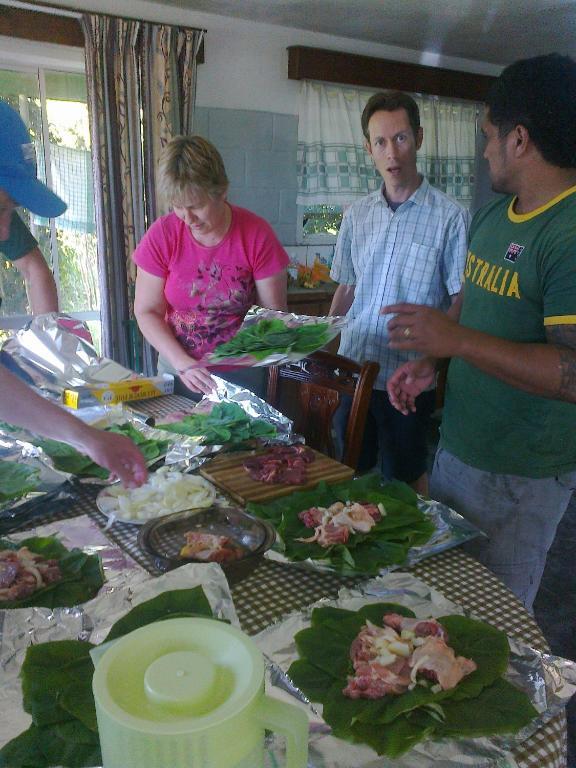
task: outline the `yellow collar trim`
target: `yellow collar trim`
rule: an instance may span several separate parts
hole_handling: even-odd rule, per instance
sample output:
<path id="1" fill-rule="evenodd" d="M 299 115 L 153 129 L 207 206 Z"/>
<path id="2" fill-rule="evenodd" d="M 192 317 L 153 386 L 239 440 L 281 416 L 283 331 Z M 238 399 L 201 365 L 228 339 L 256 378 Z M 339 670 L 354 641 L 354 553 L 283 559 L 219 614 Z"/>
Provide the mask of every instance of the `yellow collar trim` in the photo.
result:
<path id="1" fill-rule="evenodd" d="M 576 324 L 576 315 L 567 315 L 563 316 L 549 316 L 544 318 L 544 326 L 563 325 L 572 325 Z"/>
<path id="2" fill-rule="evenodd" d="M 510 220 L 515 223 L 519 223 L 527 221 L 539 215 L 553 206 L 570 195 L 576 193 L 576 184 L 563 192 L 542 206 L 526 214 L 517 214 L 514 210 L 514 206 L 517 200 L 516 195 L 510 202 L 508 209 L 508 216 Z"/>

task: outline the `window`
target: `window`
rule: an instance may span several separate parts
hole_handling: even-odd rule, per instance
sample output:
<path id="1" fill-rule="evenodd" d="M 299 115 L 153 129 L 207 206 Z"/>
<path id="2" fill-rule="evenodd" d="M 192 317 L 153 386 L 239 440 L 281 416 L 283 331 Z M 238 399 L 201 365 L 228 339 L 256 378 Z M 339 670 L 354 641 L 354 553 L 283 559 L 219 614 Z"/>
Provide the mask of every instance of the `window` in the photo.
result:
<path id="1" fill-rule="evenodd" d="M 69 313 L 87 322 L 98 347 L 100 336 L 100 321 L 92 174 L 85 77 L 83 72 L 68 72 L 42 68 L 35 70 L 0 69 L 0 96 L 18 111 L 29 129 L 35 144 L 38 163 L 38 176 L 68 203 L 68 210 L 56 220 L 43 219 L 21 209 L 20 214 L 37 240 L 41 251 L 53 270 L 58 288 L 61 311 Z M 0 328 L 12 328 L 21 326 L 29 312 L 24 284 L 18 271 L 6 259 L 0 259 L 0 291 L 4 299 L 0 310 Z"/>
<path id="2" fill-rule="evenodd" d="M 312 205 L 308 206 L 299 207 L 299 221 L 301 222 L 302 240 L 302 244 L 331 243 L 335 242 L 340 226 L 343 214 L 343 206 L 337 205 Z"/>

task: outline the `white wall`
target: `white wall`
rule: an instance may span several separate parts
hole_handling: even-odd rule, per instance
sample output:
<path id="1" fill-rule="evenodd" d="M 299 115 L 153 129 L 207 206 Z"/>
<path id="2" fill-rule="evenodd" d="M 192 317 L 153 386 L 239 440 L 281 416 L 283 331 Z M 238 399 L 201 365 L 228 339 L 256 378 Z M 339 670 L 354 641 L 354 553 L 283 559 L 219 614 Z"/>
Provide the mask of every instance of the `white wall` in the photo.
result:
<path id="1" fill-rule="evenodd" d="M 287 46 L 294 45 L 331 49 L 402 61 L 433 65 L 485 74 L 498 74 L 502 68 L 490 64 L 417 52 L 400 48 L 282 27 L 196 12 L 144 0 L 124 0 L 120 9 L 117 0 L 59 0 L 59 5 L 80 10 L 94 10 L 127 16 L 206 29 L 205 63 L 199 66 L 197 97 L 197 106 L 267 111 L 284 114 L 297 114 L 298 82 L 287 79 Z M 0 38 L 0 55 L 7 41 Z"/>

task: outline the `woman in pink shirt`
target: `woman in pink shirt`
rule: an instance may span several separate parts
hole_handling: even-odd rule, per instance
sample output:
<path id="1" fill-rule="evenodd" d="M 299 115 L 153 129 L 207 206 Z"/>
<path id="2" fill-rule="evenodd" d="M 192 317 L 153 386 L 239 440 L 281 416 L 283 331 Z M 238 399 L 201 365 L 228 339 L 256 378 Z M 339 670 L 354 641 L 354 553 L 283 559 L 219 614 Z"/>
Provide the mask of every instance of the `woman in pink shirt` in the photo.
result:
<path id="1" fill-rule="evenodd" d="M 194 392 L 209 393 L 215 385 L 209 371 L 197 365 L 196 361 L 235 334 L 249 308 L 254 304 L 274 309 L 287 310 L 286 295 L 288 257 L 268 223 L 249 211 L 230 204 L 226 200 L 228 180 L 221 156 L 213 144 L 198 136 L 179 136 L 169 142 L 162 155 L 159 168 L 159 189 L 172 211 L 154 222 L 134 252 L 133 258 L 138 267 L 135 300 L 135 314 L 141 333 L 159 352 L 159 370 L 176 374 L 187 388 Z"/>

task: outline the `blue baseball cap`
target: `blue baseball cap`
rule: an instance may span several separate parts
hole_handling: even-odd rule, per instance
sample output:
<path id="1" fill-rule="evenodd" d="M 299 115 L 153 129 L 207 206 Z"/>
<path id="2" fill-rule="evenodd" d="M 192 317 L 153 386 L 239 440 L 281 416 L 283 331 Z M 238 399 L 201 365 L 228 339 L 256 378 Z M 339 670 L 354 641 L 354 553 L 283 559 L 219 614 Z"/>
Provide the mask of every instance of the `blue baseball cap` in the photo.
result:
<path id="1" fill-rule="evenodd" d="M 4 190 L 16 204 L 24 207 L 40 216 L 51 218 L 61 215 L 68 206 L 37 177 L 35 148 L 28 131 L 19 114 L 5 102 L 0 99 L 0 189 Z"/>

